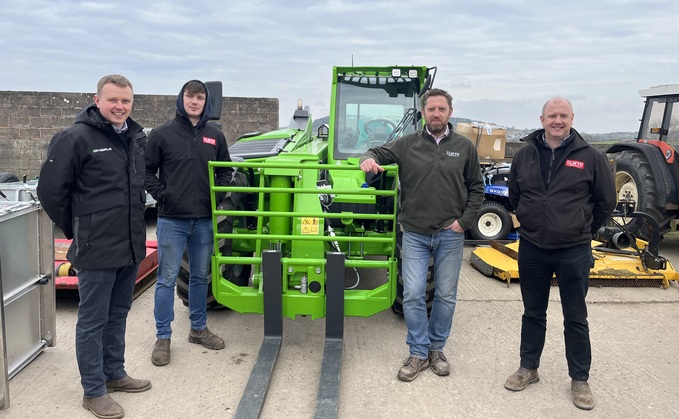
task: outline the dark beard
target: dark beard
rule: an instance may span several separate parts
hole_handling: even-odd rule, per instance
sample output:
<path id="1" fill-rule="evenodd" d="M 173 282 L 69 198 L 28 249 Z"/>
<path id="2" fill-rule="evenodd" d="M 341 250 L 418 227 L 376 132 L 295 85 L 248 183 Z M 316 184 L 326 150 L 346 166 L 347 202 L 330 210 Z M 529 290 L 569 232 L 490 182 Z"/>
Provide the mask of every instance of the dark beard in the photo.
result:
<path id="1" fill-rule="evenodd" d="M 437 122 L 432 124 L 428 123 L 427 122 L 426 126 L 430 133 L 435 137 L 437 137 L 441 135 L 445 132 L 447 125 L 448 124 L 443 123 L 439 123 Z"/>

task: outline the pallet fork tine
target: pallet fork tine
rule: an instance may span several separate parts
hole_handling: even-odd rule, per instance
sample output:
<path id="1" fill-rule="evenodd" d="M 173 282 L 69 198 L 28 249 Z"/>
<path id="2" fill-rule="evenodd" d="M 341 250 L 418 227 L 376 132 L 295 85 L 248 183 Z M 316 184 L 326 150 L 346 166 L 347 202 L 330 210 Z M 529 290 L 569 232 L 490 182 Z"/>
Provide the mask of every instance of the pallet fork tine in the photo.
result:
<path id="1" fill-rule="evenodd" d="M 260 416 L 277 357 L 281 349 L 283 327 L 282 320 L 282 288 L 281 255 L 280 251 L 262 251 L 263 288 L 264 306 L 264 338 L 255 364 L 234 417 L 238 419 L 255 419 Z M 322 365 L 315 412 L 315 419 L 328 419 L 337 418 L 339 407 L 340 376 L 343 348 L 344 316 L 344 254 L 339 252 L 327 253 L 328 275 L 326 286 L 326 331 Z"/>

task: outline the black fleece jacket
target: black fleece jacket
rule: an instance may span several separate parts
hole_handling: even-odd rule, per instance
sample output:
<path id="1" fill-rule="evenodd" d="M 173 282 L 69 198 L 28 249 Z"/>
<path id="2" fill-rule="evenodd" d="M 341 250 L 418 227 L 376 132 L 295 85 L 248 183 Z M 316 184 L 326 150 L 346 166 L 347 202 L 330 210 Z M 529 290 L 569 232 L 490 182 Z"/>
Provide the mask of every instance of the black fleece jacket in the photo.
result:
<path id="1" fill-rule="evenodd" d="M 225 137 L 222 131 L 215 125 L 207 123 L 210 112 L 210 101 L 209 92 L 206 87 L 206 104 L 200 122 L 194 128 L 183 106 L 183 86 L 178 96 L 175 119 L 156 128 L 150 133 L 146 153 L 146 166 L 145 187 L 158 203 L 158 215 L 163 217 L 178 218 L 206 218 L 212 216 L 211 207 L 210 185 L 208 161 L 231 161 Z M 233 168 L 215 168 L 215 184 L 220 186 L 229 185 Z"/>
<path id="2" fill-rule="evenodd" d="M 142 128 L 129 117 L 127 121 L 128 130 L 122 135 L 115 132 L 112 125 L 101 114 L 93 103 L 77 115 L 74 125 L 56 134 L 50 142 L 47 159 L 41 168 L 37 190 L 40 201 L 47 214 L 72 242 L 67 254 L 68 260 L 79 269 L 107 269 L 118 268 L 141 262 L 146 255 L 146 233 L 144 217 L 145 206 L 144 177 L 144 148 L 147 140 Z"/>
<path id="3" fill-rule="evenodd" d="M 575 129 L 571 129 L 572 139 L 553 151 L 544 144 L 542 137 L 544 133 L 543 129 L 533 132 L 521 140 L 528 144 L 519 150 L 513 159 L 509 179 L 509 200 L 521 225 L 519 230 L 521 238 L 545 249 L 558 249 L 591 242 L 593 234 L 600 228 L 616 206 L 616 195 L 613 171 L 604 152 L 588 144 Z"/>

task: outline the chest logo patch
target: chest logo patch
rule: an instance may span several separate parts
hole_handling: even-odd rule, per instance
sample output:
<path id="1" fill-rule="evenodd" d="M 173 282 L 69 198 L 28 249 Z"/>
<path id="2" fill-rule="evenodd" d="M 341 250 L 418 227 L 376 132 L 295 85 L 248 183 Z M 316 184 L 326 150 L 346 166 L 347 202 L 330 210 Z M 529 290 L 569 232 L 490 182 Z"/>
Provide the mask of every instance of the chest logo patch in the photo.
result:
<path id="1" fill-rule="evenodd" d="M 207 137 L 203 137 L 203 143 L 208 144 L 215 146 L 216 144 L 216 140 L 212 138 Z"/>
<path id="2" fill-rule="evenodd" d="M 570 167 L 580 169 L 584 169 L 584 165 L 585 165 L 583 161 L 571 160 L 566 160 L 565 165 L 566 167 Z"/>

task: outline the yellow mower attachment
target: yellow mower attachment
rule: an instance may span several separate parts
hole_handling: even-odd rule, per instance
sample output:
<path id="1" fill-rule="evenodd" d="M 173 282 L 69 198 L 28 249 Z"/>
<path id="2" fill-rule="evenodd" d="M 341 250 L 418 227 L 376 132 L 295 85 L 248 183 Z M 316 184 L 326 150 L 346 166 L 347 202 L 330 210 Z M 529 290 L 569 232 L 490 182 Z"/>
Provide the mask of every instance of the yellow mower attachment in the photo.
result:
<path id="1" fill-rule="evenodd" d="M 622 249 L 605 247 L 603 242 L 592 240 L 592 247 L 594 262 L 594 266 L 590 271 L 590 286 L 653 287 L 669 288 L 669 282 L 679 280 L 679 275 L 670 262 L 659 256 L 655 256 L 649 252 L 648 242 L 636 238 L 635 247 L 626 247 Z M 491 241 L 489 246 L 478 246 L 471 254 L 471 263 L 475 268 L 488 277 L 494 277 L 507 282 L 508 288 L 512 279 L 519 280 L 518 263 L 518 241 L 505 245 L 495 241 Z M 552 278 L 552 285 L 557 285 L 556 278 Z"/>

